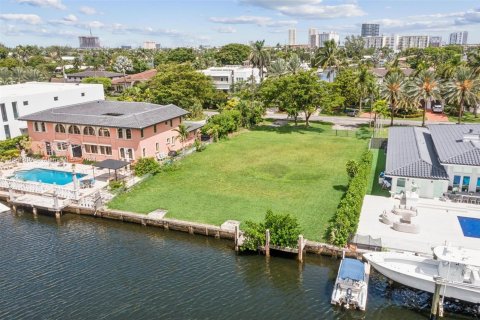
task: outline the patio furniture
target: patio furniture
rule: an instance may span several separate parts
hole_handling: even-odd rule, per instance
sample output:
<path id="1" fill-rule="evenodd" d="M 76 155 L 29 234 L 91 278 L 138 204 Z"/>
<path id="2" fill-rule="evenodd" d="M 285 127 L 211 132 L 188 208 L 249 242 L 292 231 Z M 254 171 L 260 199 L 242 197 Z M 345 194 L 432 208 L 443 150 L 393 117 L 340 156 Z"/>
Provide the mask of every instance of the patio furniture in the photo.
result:
<path id="1" fill-rule="evenodd" d="M 80 188 L 84 189 L 85 188 L 92 188 L 94 184 L 94 179 L 82 179 L 84 180 L 80 180 Z"/>
<path id="2" fill-rule="evenodd" d="M 420 229 L 418 225 L 417 224 L 401 222 L 394 222 L 392 228 L 397 231 L 401 232 L 408 233 L 418 234 L 420 231 Z"/>
<path id="3" fill-rule="evenodd" d="M 387 212 L 385 209 L 382 214 L 380 216 L 380 221 L 385 224 L 390 225 L 392 225 L 394 223 L 395 219 L 395 217 Z"/>

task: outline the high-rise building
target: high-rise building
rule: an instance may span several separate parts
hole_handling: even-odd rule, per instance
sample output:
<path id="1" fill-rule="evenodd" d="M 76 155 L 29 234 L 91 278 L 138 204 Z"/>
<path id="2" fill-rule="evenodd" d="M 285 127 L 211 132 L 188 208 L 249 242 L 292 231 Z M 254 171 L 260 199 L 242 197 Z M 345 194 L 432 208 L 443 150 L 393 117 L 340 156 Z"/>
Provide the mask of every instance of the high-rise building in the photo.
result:
<path id="1" fill-rule="evenodd" d="M 462 31 L 464 32 L 455 32 L 450 34 L 449 40 L 449 44 L 452 45 L 463 45 L 467 44 L 468 32 L 466 31 Z"/>
<path id="2" fill-rule="evenodd" d="M 132 49 L 132 46 L 130 45 L 123 45 L 122 44 L 121 49 L 129 50 Z"/>
<path id="3" fill-rule="evenodd" d="M 161 44 L 160 43 L 156 43 L 155 48 L 157 49 L 161 49 Z"/>
<path id="4" fill-rule="evenodd" d="M 371 48 L 380 49 L 386 47 L 391 49 L 395 51 L 397 50 L 398 42 L 398 36 L 392 35 L 390 36 L 385 36 L 367 37 L 363 37 L 365 44 L 365 48 Z"/>
<path id="5" fill-rule="evenodd" d="M 99 37 L 94 36 L 90 35 L 91 36 L 79 36 L 79 48 L 82 49 L 89 49 L 100 48 L 100 44 Z"/>
<path id="6" fill-rule="evenodd" d="M 429 40 L 429 46 L 432 47 L 440 47 L 442 44 L 442 37 L 440 36 L 431 36 Z"/>
<path id="7" fill-rule="evenodd" d="M 143 44 L 143 48 L 146 49 L 156 49 L 156 42 L 154 41 L 145 41 Z"/>
<path id="8" fill-rule="evenodd" d="M 288 40 L 289 38 L 288 43 L 290 45 L 296 45 L 296 29 L 289 29 L 288 32 Z"/>
<path id="9" fill-rule="evenodd" d="M 378 24 L 373 24 L 363 23 L 361 29 L 361 35 L 362 37 L 379 36 L 380 32 L 379 33 L 380 27 L 380 25 Z"/>
<path id="10" fill-rule="evenodd" d="M 314 47 L 318 46 L 315 41 L 316 37 L 315 37 L 318 33 L 317 29 L 313 28 L 309 28 L 308 33 L 308 42 L 310 47 Z M 313 39 L 313 43 L 312 40 L 312 36 L 314 36 Z"/>
<path id="11" fill-rule="evenodd" d="M 324 32 L 318 34 L 318 47 L 324 47 L 324 43 L 328 41 L 333 40 L 338 44 L 339 42 L 339 35 L 335 32 Z"/>
<path id="12" fill-rule="evenodd" d="M 402 51 L 411 48 L 426 48 L 429 44 L 429 36 L 421 35 L 419 36 L 400 36 L 398 42 L 398 50 Z"/>

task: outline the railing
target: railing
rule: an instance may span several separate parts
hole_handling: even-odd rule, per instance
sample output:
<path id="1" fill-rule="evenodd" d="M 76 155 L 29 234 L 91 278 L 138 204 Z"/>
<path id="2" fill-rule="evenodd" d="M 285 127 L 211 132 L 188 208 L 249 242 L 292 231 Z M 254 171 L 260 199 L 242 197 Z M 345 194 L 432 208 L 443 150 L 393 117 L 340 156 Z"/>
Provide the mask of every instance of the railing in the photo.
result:
<path id="1" fill-rule="evenodd" d="M 31 193 L 35 193 L 42 194 L 48 192 L 52 190 L 52 187 L 48 185 L 40 183 L 32 182 L 28 182 L 24 181 L 1 178 L 0 179 L 0 188 L 11 189 L 17 191 L 21 191 Z"/>
<path id="2" fill-rule="evenodd" d="M 94 195 L 82 198 L 77 202 L 78 206 L 85 208 L 93 209 L 95 210 L 102 205 L 102 201 L 100 193 L 98 193 L 94 194 Z"/>
<path id="3" fill-rule="evenodd" d="M 80 191 L 76 190 L 68 189 L 60 187 L 55 187 L 54 190 L 55 194 L 60 198 L 68 199 L 73 200 L 78 200 L 79 192 Z"/>

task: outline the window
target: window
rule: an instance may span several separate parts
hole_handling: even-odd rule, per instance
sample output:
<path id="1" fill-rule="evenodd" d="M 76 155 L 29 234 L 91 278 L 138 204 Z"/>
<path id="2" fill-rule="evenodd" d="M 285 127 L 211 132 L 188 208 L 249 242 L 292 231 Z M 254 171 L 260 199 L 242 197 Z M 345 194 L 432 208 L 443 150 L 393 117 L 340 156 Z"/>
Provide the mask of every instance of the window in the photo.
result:
<path id="1" fill-rule="evenodd" d="M 405 188 L 406 180 L 405 178 L 398 178 L 397 181 L 397 187 L 404 188 Z"/>
<path id="2" fill-rule="evenodd" d="M 85 144 L 84 146 L 85 148 L 85 152 L 88 153 L 97 154 L 98 152 L 98 146 L 96 145 Z"/>
<path id="3" fill-rule="evenodd" d="M 141 138 L 144 138 L 144 129 L 141 129 L 140 132 Z"/>
<path id="4" fill-rule="evenodd" d="M 168 123 L 168 121 L 165 121 L 165 125 L 169 124 Z"/>
<path id="5" fill-rule="evenodd" d="M 124 159 L 125 157 L 125 149 L 124 148 L 120 148 L 120 157 Z"/>
<path id="6" fill-rule="evenodd" d="M 110 137 L 110 132 L 108 128 L 102 128 L 104 127 L 100 128 L 99 127 L 98 134 L 99 136 L 108 137 Z"/>
<path id="7" fill-rule="evenodd" d="M 17 102 L 12 102 L 12 107 L 14 118 L 15 119 L 17 119 L 19 116 L 17 108 Z"/>
<path id="8" fill-rule="evenodd" d="M 6 122 L 8 121 L 7 113 L 6 110 L 5 105 L 3 102 L 1 105 L 0 103 L 0 107 L 3 121 Z"/>
<path id="9" fill-rule="evenodd" d="M 11 137 L 10 128 L 9 130 L 9 125 L 4 125 L 5 137 L 6 139 L 10 139 Z"/>
<path id="10" fill-rule="evenodd" d="M 68 133 L 71 134 L 80 134 L 80 129 L 79 127 L 75 125 L 71 125 L 68 129 Z"/>
<path id="11" fill-rule="evenodd" d="M 120 156 L 122 159 L 133 160 L 133 149 L 129 148 L 120 148 Z"/>
<path id="12" fill-rule="evenodd" d="M 180 125 L 182 122 L 182 117 L 179 117 Z"/>
<path id="13" fill-rule="evenodd" d="M 476 189 L 476 191 L 474 192 L 480 193 L 480 178 L 477 178 Z"/>
<path id="14" fill-rule="evenodd" d="M 173 127 L 173 122 L 171 118 L 170 121 L 170 126 Z"/>
<path id="15" fill-rule="evenodd" d="M 119 128 L 118 130 L 117 128 L 118 134 L 118 138 L 121 139 L 130 139 L 132 138 L 131 129 L 127 129 Z"/>
<path id="16" fill-rule="evenodd" d="M 457 188 L 458 189 L 460 185 L 461 177 L 462 176 L 455 175 L 453 181 L 453 188 Z"/>
<path id="17" fill-rule="evenodd" d="M 105 155 L 112 155 L 112 148 L 109 146 L 99 146 L 100 150 L 100 154 Z"/>
<path id="18" fill-rule="evenodd" d="M 172 146 L 175 146 L 175 139 L 176 141 L 175 137 L 172 137 L 171 140 Z"/>
<path id="19" fill-rule="evenodd" d="M 34 122 L 34 131 L 39 132 L 46 132 L 46 127 L 44 122 Z"/>
<path id="20" fill-rule="evenodd" d="M 82 91 L 81 96 L 84 97 L 85 95 L 84 91 L 83 93 Z"/>
<path id="21" fill-rule="evenodd" d="M 84 126 L 83 133 L 85 135 L 90 135 L 95 136 L 95 130 L 94 128 L 90 126 L 86 126 L 85 128 Z"/>
<path id="22" fill-rule="evenodd" d="M 156 123 L 153 127 L 154 134 L 155 133 L 157 133 L 157 127 Z"/>
<path id="23" fill-rule="evenodd" d="M 57 142 L 56 145 L 56 149 L 59 151 L 63 151 L 67 150 L 68 146 L 69 145 L 65 142 Z"/>
<path id="24" fill-rule="evenodd" d="M 144 148 L 143 147 L 142 152 L 143 157 L 146 157 L 146 149 Z"/>
<path id="25" fill-rule="evenodd" d="M 23 104 L 24 106 L 28 106 L 29 102 L 27 101 L 23 101 Z"/>
<path id="26" fill-rule="evenodd" d="M 463 176 L 462 182 L 462 186 L 461 191 L 463 192 L 467 192 L 469 191 L 470 177 L 471 176 Z"/>
<path id="27" fill-rule="evenodd" d="M 58 101 L 58 96 L 55 96 L 54 99 L 54 101 Z"/>
<path id="28" fill-rule="evenodd" d="M 159 149 L 159 144 L 157 141 L 156 145 L 155 149 L 156 147 L 156 152 L 159 152 L 160 147 Z M 480 182 L 480 179 L 479 180 Z"/>
<path id="29" fill-rule="evenodd" d="M 56 124 L 55 127 L 55 132 L 60 133 L 65 133 L 66 131 L 64 125 L 60 124 Z"/>
<path id="30" fill-rule="evenodd" d="M 167 138 L 167 144 L 170 144 L 170 138 Z"/>

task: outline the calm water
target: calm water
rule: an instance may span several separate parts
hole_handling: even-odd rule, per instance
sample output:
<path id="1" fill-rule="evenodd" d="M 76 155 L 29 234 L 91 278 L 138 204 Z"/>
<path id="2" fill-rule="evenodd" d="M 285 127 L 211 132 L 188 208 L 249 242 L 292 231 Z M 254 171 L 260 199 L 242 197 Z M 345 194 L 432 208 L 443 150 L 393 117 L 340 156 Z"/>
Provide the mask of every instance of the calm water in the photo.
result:
<path id="1" fill-rule="evenodd" d="M 376 274 L 371 277 L 367 313 L 343 311 L 330 305 L 330 296 L 338 265 L 338 260 L 308 255 L 306 264 L 301 266 L 294 260 L 278 257 L 268 259 L 255 255 L 236 255 L 228 242 L 220 240 L 131 224 L 66 214 L 58 223 L 54 217 L 40 216 L 35 220 L 29 212 L 16 216 L 4 212 L 0 217 L 0 319 L 245 319 L 428 319 L 429 295 L 414 292 L 399 286 L 389 286 L 383 277 Z M 470 314 L 445 319 L 467 319 L 475 317 Z M 472 311 L 472 307 L 456 306 L 464 309 Z"/>
<path id="2" fill-rule="evenodd" d="M 15 171 L 15 177 L 20 180 L 25 180 L 30 181 L 41 182 L 51 184 L 63 185 L 73 182 L 73 174 L 70 172 L 56 170 L 36 168 L 35 169 Z M 87 175 L 78 173 L 75 176 L 79 179 Z"/>

